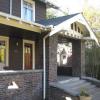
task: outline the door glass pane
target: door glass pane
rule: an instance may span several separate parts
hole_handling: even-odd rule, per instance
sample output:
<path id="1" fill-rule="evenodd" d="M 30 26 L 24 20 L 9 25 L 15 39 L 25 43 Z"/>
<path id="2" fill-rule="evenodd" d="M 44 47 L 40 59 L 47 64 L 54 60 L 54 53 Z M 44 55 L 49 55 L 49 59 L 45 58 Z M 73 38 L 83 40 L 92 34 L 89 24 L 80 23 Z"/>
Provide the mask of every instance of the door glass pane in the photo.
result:
<path id="1" fill-rule="evenodd" d="M 32 44 L 25 43 L 24 48 L 24 61 L 25 69 L 32 69 Z"/>

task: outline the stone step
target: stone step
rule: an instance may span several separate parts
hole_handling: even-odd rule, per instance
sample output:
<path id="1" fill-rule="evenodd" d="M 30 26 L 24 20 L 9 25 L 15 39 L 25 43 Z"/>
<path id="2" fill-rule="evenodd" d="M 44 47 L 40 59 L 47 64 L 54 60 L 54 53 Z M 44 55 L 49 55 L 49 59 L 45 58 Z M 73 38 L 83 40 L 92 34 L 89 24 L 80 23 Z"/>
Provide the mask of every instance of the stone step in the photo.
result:
<path id="1" fill-rule="evenodd" d="M 100 100 L 100 88 L 96 87 L 96 85 L 94 85 L 89 82 L 85 80 L 81 80 L 78 78 L 72 79 L 74 78 L 70 79 L 58 82 L 52 85 L 55 86 L 58 88 L 62 89 L 68 93 L 74 95 L 74 96 L 78 96 L 79 95 L 82 88 L 86 90 L 92 97 L 92 100 Z"/>
<path id="2" fill-rule="evenodd" d="M 80 90 L 78 89 L 82 90 L 80 89 L 88 87 L 90 86 L 90 83 L 86 83 L 85 81 L 85 83 L 78 85 L 74 86 L 76 87 L 71 87 L 75 90 Z"/>
<path id="3" fill-rule="evenodd" d="M 69 86 L 73 85 L 72 86 L 84 83 L 86 81 L 84 80 L 79 80 L 77 81 L 72 81 L 64 83 L 63 85 L 67 85 L 66 86 L 68 85 Z"/>
<path id="4" fill-rule="evenodd" d="M 64 84 L 64 83 L 66 84 L 69 83 L 67 84 L 71 83 L 81 80 L 78 78 L 72 78 L 67 80 L 58 81 L 59 84 Z"/>
<path id="5" fill-rule="evenodd" d="M 91 85 L 87 83 L 88 84 L 83 86 L 82 84 L 82 86 L 77 88 L 72 88 L 76 91 L 79 91 L 80 92 L 82 88 L 86 90 L 87 92 L 91 93 L 95 88 L 95 86 L 93 85 Z"/>

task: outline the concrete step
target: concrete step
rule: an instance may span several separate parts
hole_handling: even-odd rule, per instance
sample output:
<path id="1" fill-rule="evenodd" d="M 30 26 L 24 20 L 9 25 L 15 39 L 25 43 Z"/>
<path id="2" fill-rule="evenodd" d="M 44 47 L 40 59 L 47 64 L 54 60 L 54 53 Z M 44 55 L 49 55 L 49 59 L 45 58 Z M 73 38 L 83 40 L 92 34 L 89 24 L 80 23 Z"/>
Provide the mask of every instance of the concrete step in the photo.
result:
<path id="1" fill-rule="evenodd" d="M 64 84 L 68 83 L 72 83 L 76 81 L 79 81 L 81 79 L 77 78 L 72 78 L 70 79 L 58 81 L 59 84 L 63 84 L 66 83 Z"/>
<path id="2" fill-rule="evenodd" d="M 79 86 L 81 87 L 72 88 L 76 91 L 79 91 L 80 92 L 82 88 L 86 90 L 86 91 L 90 93 L 94 90 L 95 86 L 93 85 L 91 85 L 87 83 L 87 84 Z"/>
<path id="3" fill-rule="evenodd" d="M 62 89 L 68 93 L 75 95 L 73 96 L 77 95 L 78 96 L 79 95 L 82 88 L 83 88 L 92 96 L 92 100 L 100 100 L 100 88 L 96 87 L 96 85 L 94 85 L 89 82 L 85 80 L 81 80 L 78 78 L 71 78 L 73 79 L 63 80 L 65 81 L 60 81 L 56 83 L 53 84 L 53 86 L 57 86 L 55 87 Z"/>
<path id="4" fill-rule="evenodd" d="M 92 100 L 100 100 L 100 91 L 97 92 L 93 94 L 92 95 Z"/>
<path id="5" fill-rule="evenodd" d="M 77 81 L 65 83 L 64 82 L 63 86 L 70 87 L 76 87 L 77 86 L 85 83 L 85 80 L 80 81 L 80 80 Z"/>
<path id="6" fill-rule="evenodd" d="M 75 90 L 81 90 L 82 88 L 86 88 L 90 86 L 90 83 L 86 83 L 86 82 L 83 84 L 77 85 L 74 87 L 72 88 Z"/>

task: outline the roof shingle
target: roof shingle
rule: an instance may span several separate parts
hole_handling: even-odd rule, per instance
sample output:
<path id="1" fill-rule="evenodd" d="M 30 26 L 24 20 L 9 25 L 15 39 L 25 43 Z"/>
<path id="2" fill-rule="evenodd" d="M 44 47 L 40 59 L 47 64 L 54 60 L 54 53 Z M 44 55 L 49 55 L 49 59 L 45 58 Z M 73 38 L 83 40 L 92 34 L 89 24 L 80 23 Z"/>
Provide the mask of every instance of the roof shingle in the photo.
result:
<path id="1" fill-rule="evenodd" d="M 77 14 L 73 14 L 65 16 L 55 18 L 43 20 L 38 21 L 36 22 L 45 26 L 47 26 L 51 25 L 55 26 L 65 21 L 66 20 L 67 20 L 79 14 L 80 13 L 75 13 Z"/>

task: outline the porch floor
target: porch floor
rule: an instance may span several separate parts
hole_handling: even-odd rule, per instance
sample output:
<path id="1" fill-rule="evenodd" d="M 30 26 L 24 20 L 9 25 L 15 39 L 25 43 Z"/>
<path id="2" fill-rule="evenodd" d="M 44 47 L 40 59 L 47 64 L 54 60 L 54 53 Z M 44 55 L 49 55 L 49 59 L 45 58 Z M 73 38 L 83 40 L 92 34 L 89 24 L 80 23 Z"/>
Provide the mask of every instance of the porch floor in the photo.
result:
<path id="1" fill-rule="evenodd" d="M 79 96 L 80 94 L 81 89 L 85 89 L 85 91 L 86 91 L 92 96 L 92 100 L 100 100 L 100 88 L 98 87 L 95 86 L 97 85 L 92 84 L 89 82 L 85 80 L 83 80 L 78 77 L 71 77 L 63 76 L 59 76 L 57 80 L 57 82 L 54 82 L 50 83 L 51 86 L 57 88 L 58 88 L 73 96 Z"/>

